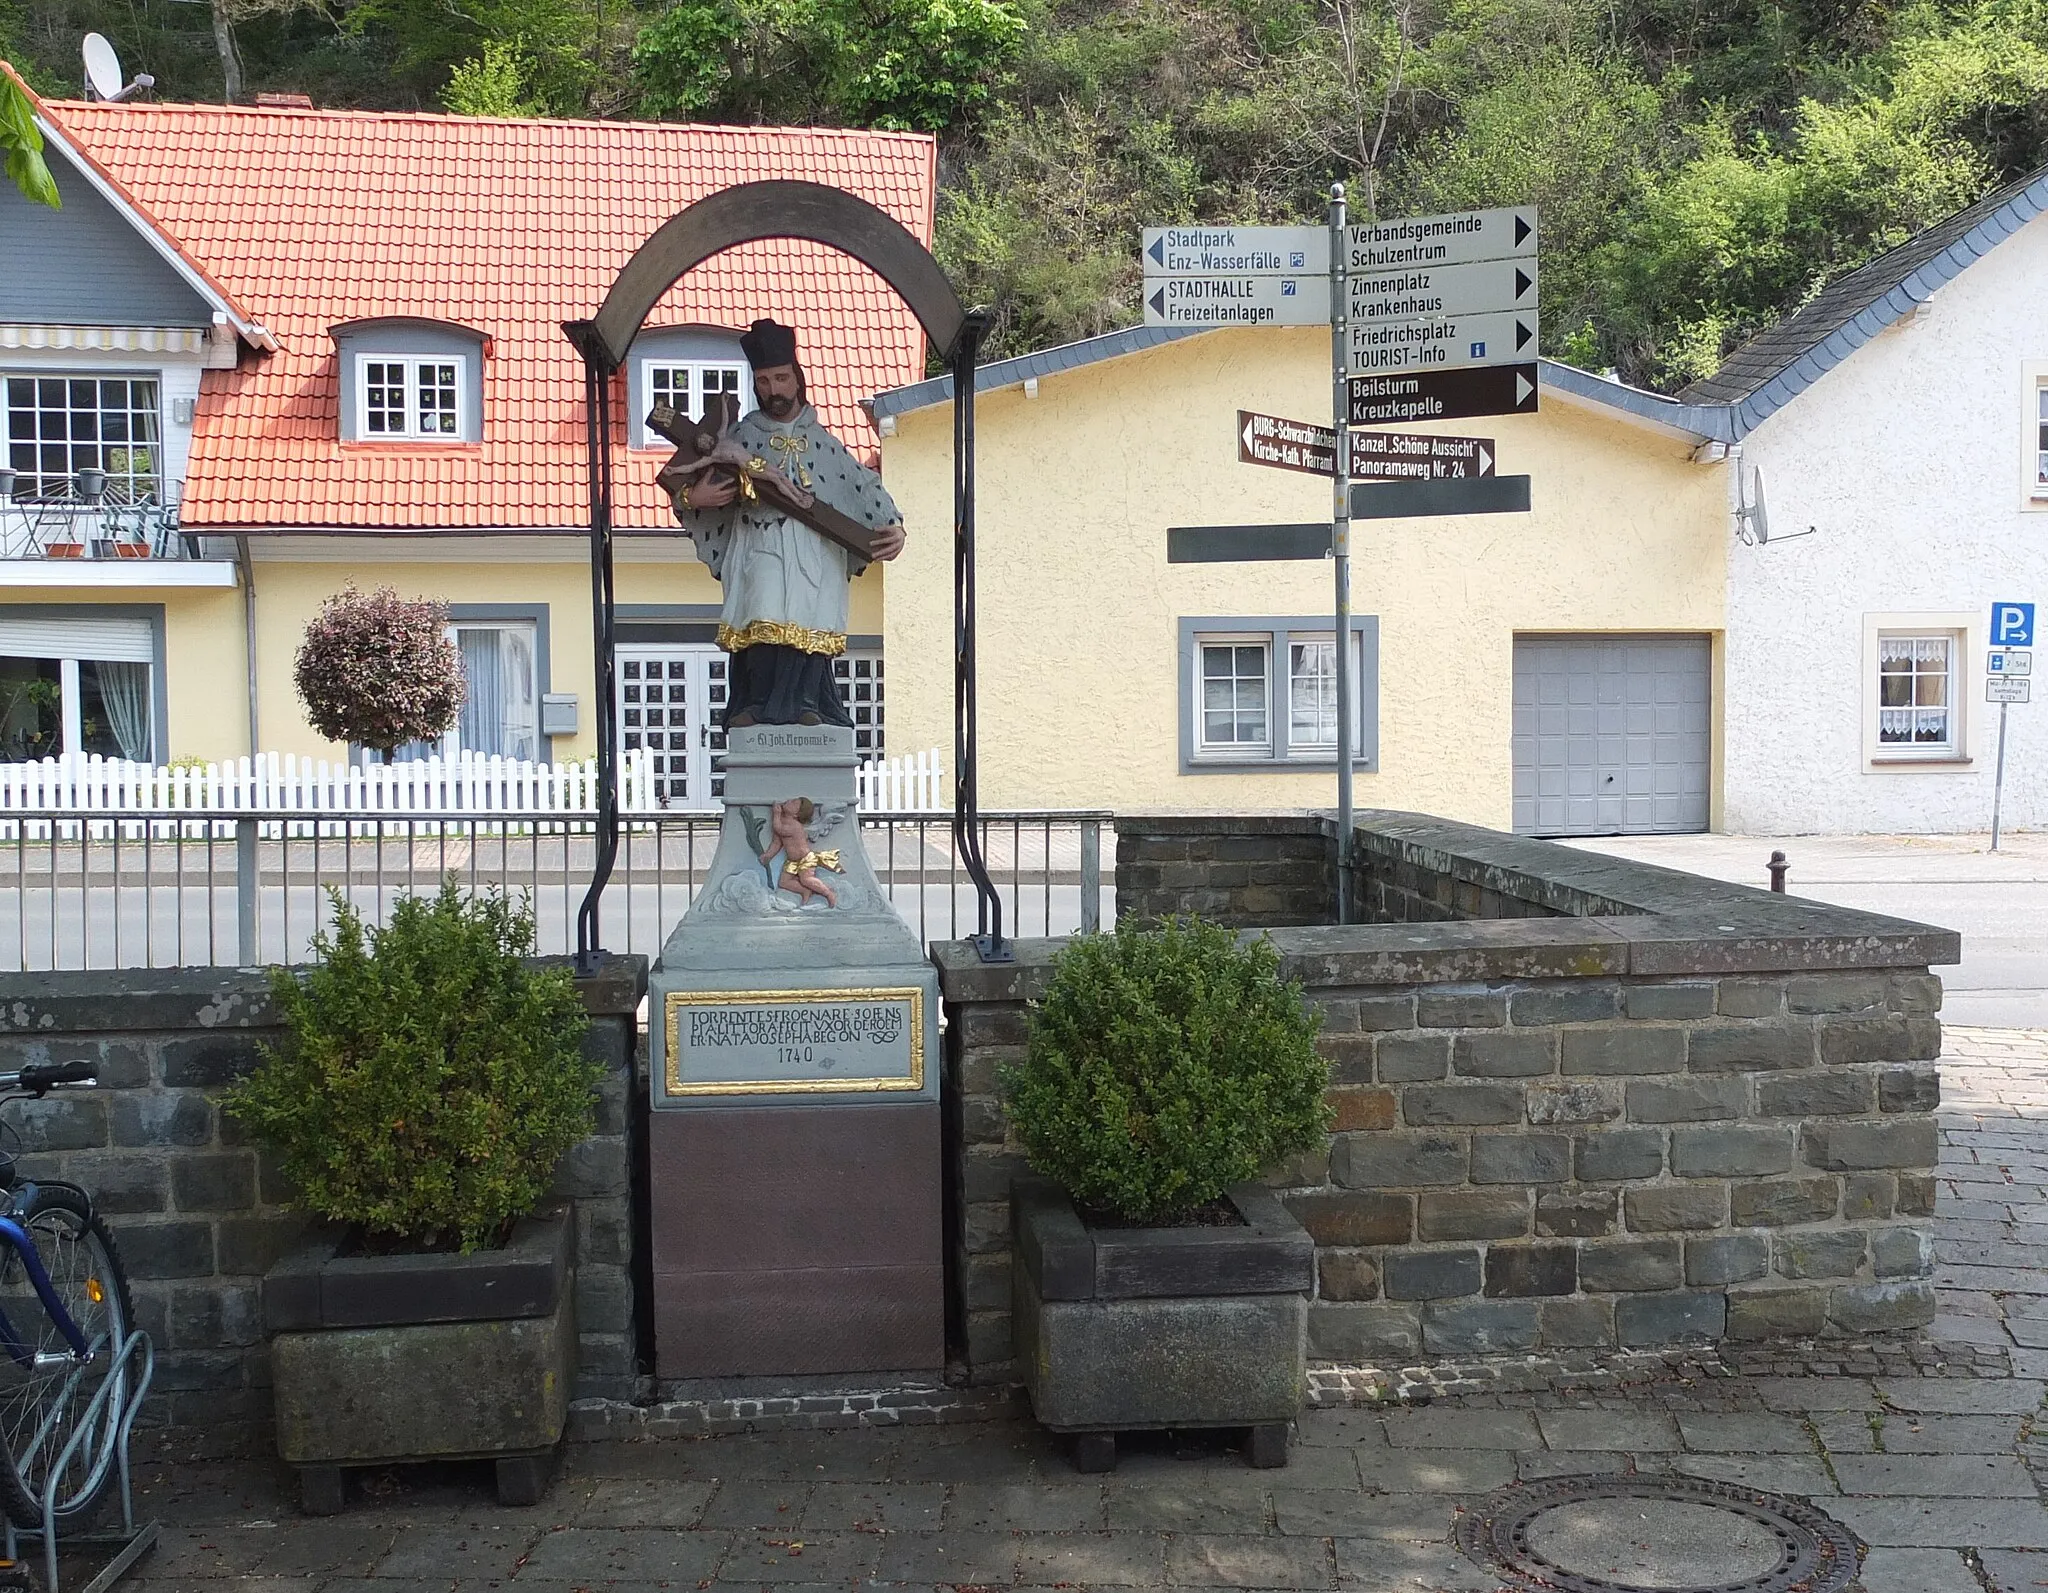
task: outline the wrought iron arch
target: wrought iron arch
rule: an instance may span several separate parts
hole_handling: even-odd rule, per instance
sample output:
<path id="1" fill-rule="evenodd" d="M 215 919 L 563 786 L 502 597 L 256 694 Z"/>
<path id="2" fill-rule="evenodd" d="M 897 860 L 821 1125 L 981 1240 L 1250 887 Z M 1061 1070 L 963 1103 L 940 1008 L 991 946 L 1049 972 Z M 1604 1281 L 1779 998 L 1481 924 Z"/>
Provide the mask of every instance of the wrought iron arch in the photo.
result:
<path id="1" fill-rule="evenodd" d="M 563 323 L 584 361 L 597 702 L 599 801 L 594 877 L 577 914 L 578 965 L 590 970 L 602 956 L 599 906 L 617 856 L 619 822 L 616 744 L 615 605 L 610 383 L 654 306 L 687 271 L 740 244 L 776 238 L 801 238 L 838 250 L 868 266 L 902 299 L 951 366 L 954 402 L 956 781 L 953 835 L 978 896 L 978 948 L 984 960 L 1008 961 L 1001 906 L 983 858 L 976 784 L 974 384 L 985 313 L 965 309 L 935 259 L 916 238 L 883 210 L 841 189 L 805 181 L 771 180 L 724 188 L 684 208 L 653 233 L 623 266 L 593 319 Z"/>

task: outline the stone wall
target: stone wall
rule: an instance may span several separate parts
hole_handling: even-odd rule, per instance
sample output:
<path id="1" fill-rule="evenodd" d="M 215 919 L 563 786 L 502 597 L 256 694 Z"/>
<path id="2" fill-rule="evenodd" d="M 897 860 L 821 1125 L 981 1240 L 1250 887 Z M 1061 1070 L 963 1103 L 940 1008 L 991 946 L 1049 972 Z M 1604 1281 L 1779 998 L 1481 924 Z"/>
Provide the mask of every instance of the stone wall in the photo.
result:
<path id="1" fill-rule="evenodd" d="M 1313 927 L 1270 930 L 1285 969 L 1322 1013 L 1335 1125 L 1326 1148 L 1270 1175 L 1318 1243 L 1318 1294 L 1311 1313 L 1311 1356 L 1341 1362 L 1467 1352 L 1869 1331 L 1925 1324 L 1934 1312 L 1926 1218 L 1932 1214 L 1940 986 L 1928 967 L 1958 955 L 1954 934 L 1414 816 L 1374 815 L 1361 827 L 1360 872 L 1421 903 L 1515 903 L 1489 919 Z M 956 1346 L 979 1381 L 1009 1376 L 1009 1181 L 1021 1163 L 996 1094 L 996 1069 L 1023 1054 L 1027 1001 L 1041 990 L 1058 942 L 1019 942 L 1014 965 L 981 965 L 966 945 L 938 949 L 949 1018 L 947 1091 L 959 1144 L 954 1239 Z M 1181 887 L 1140 885 L 1141 901 Z"/>
<path id="2" fill-rule="evenodd" d="M 1299 814 L 1222 818 L 1205 815 L 1117 818 L 1117 914 L 1151 918 L 1190 913 L 1251 928 L 1328 922 L 1336 874 L 1329 822 L 1312 816 Z"/>
<path id="3" fill-rule="evenodd" d="M 221 1430 L 224 1444 L 267 1436 L 270 1413 L 260 1297 L 262 1274 L 305 1231 L 306 1219 L 288 1210 L 286 1183 L 217 1104 L 221 1089 L 248 1069 L 278 1032 L 266 975 L 261 970 L 187 969 L 0 975 L 0 1070 L 35 1061 L 92 1060 L 99 1068 L 100 1089 L 68 1089 L 4 1109 L 21 1134 L 23 1176 L 75 1180 L 93 1193 L 131 1280 L 137 1319 L 157 1347 L 157 1373 L 147 1421 Z M 645 984 L 645 959 L 617 957 L 606 972 L 577 982 L 592 1019 L 585 1050 L 605 1065 L 597 1133 L 564 1158 L 555 1193 L 576 1203 L 580 1396 L 631 1397 L 637 1369 L 627 1108 L 635 1093 L 636 1009 Z"/>

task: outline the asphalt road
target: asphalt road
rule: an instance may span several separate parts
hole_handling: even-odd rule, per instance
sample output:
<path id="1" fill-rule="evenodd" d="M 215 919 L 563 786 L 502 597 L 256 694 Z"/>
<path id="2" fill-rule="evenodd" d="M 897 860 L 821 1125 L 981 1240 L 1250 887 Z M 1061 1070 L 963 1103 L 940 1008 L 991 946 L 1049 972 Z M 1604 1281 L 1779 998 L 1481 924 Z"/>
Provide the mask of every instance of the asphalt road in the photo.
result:
<path id="1" fill-rule="evenodd" d="M 1788 891 L 1808 898 L 1956 929 L 1963 935 L 1962 964 L 1938 970 L 1945 984 L 1944 1021 L 1993 1028 L 2048 1028 L 2048 831 L 2002 835 L 1999 853 L 1989 852 L 1988 836 L 1806 836 L 1780 837 L 1709 835 L 1607 837 L 1568 842 L 1583 849 L 1675 867 L 1729 881 L 1768 886 L 1767 862 L 1773 849 L 1785 851 L 1790 864 Z"/>

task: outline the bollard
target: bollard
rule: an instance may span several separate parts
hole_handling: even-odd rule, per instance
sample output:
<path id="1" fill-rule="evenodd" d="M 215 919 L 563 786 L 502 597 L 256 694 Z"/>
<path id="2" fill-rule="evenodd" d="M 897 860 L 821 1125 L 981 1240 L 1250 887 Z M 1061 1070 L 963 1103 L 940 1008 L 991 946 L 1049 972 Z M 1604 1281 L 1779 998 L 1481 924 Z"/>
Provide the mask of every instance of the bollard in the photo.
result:
<path id="1" fill-rule="evenodd" d="M 1786 893 L 1786 876 L 1789 865 L 1784 851 L 1773 850 L 1767 865 L 1770 877 L 1770 888 L 1772 892 L 1782 894 Z"/>

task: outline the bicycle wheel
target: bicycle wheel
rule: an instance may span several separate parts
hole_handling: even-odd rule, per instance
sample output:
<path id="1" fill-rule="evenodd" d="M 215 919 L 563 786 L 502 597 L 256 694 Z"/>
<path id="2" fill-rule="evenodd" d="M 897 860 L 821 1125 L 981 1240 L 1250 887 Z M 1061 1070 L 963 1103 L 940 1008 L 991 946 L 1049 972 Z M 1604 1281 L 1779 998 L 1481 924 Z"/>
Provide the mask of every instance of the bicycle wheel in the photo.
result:
<path id="1" fill-rule="evenodd" d="M 36 1292 L 19 1253 L 0 1247 L 0 1309 L 20 1349 L 0 1352 L 0 1506 L 20 1528 L 41 1529 L 43 1496 L 58 1460 L 84 1422 L 132 1323 L 132 1303 L 110 1234 L 83 1191 L 65 1184 L 36 1185 L 26 1204 L 11 1214 L 31 1238 L 57 1299 L 83 1335 L 93 1358 L 82 1365 Z M 111 1477 L 120 1420 L 130 1375 L 125 1367 L 92 1428 L 56 1478 L 55 1517 L 59 1529 L 89 1514 Z"/>

